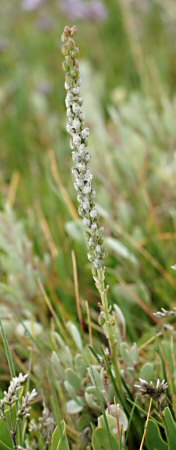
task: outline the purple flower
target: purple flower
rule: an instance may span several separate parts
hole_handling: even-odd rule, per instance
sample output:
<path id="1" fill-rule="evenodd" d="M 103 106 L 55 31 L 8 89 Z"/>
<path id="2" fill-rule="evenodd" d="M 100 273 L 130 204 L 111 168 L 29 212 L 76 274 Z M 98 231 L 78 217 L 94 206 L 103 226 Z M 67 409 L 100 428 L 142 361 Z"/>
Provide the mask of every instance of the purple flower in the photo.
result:
<path id="1" fill-rule="evenodd" d="M 44 1 L 45 0 L 23 0 L 22 5 L 23 10 L 28 11 L 32 11 L 38 8 Z"/>
<path id="2" fill-rule="evenodd" d="M 100 21 L 105 19 L 107 15 L 107 11 L 105 5 L 104 6 L 103 0 L 92 0 L 88 1 L 78 0 L 65 0 L 65 2 L 60 4 L 60 9 L 66 14 L 68 18 L 72 20 L 85 19 L 96 21 Z"/>
<path id="3" fill-rule="evenodd" d="M 53 25 L 53 21 L 51 17 L 45 15 L 41 15 L 38 20 L 37 24 L 40 30 L 44 32 L 46 32 L 50 31 Z"/>
<path id="4" fill-rule="evenodd" d="M 89 19 L 90 20 L 96 20 L 94 21 L 104 20 L 107 16 L 107 11 L 105 7 L 104 3 L 101 2 L 103 1 L 97 0 L 95 1 L 91 1 L 87 7 L 87 11 L 85 11 L 85 18 Z"/>

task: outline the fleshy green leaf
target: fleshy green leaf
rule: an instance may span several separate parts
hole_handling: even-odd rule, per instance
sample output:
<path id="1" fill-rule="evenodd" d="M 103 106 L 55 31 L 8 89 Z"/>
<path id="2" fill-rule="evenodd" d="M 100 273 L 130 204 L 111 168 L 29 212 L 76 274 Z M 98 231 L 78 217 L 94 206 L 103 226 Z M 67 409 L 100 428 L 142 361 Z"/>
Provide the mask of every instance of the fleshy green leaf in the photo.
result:
<path id="1" fill-rule="evenodd" d="M 149 382 L 151 380 L 152 380 L 154 373 L 154 365 L 152 363 L 148 362 L 146 363 L 142 366 L 142 367 L 140 371 L 140 378 L 144 379 Z"/>
<path id="2" fill-rule="evenodd" d="M 68 321 L 67 324 L 68 329 L 78 349 L 78 350 L 82 351 L 83 347 L 81 336 L 78 330 L 78 329 L 74 323 L 70 321 Z"/>
<path id="3" fill-rule="evenodd" d="M 8 448 L 12 449 L 13 447 L 11 439 L 6 425 L 3 419 L 1 417 L 0 419 L 0 449 L 3 450 L 7 450 L 7 448 Z"/>
<path id="4" fill-rule="evenodd" d="M 148 449 L 151 450 L 168 450 L 168 446 L 164 440 L 162 439 L 159 428 L 155 421 L 152 419 L 150 419 L 148 425 L 147 429 L 147 433 L 146 437 Z"/>
<path id="5" fill-rule="evenodd" d="M 63 421 L 61 421 L 60 426 L 60 428 L 58 424 L 53 432 L 51 446 L 51 450 L 70 450 L 69 447 L 68 441 L 67 439 L 65 422 Z"/>
<path id="6" fill-rule="evenodd" d="M 11 378 L 15 377 L 16 375 L 15 369 L 12 357 L 8 343 L 4 330 L 2 324 L 1 320 L 0 323 L 0 327 L 1 329 L 3 342 L 7 359 L 9 367 Z"/>
<path id="7" fill-rule="evenodd" d="M 81 384 L 81 380 L 79 376 L 73 369 L 69 368 L 67 368 L 65 373 L 66 375 L 66 379 L 69 384 L 71 384 L 76 392 L 80 389 Z"/>
<path id="8" fill-rule="evenodd" d="M 111 237 L 107 237 L 105 242 L 107 247 L 115 252 L 116 252 L 117 255 L 124 258 L 128 260 L 135 265 L 139 264 L 138 263 L 137 259 L 134 254 L 130 252 L 130 251 L 126 246 L 116 239 Z"/>
<path id="9" fill-rule="evenodd" d="M 175 450 L 176 448 L 176 423 L 175 423 L 169 407 L 166 407 L 163 412 L 165 420 L 165 430 L 167 437 L 168 442 L 170 450 Z"/>
<path id="10" fill-rule="evenodd" d="M 71 400 L 67 402 L 67 410 L 68 414 L 76 414 L 82 411 L 83 409 L 83 405 L 82 405 L 78 403 L 74 400 Z"/>
<path id="11" fill-rule="evenodd" d="M 92 438 L 93 448 L 95 450 L 118 450 L 120 449 L 119 444 L 116 438 L 110 433 L 110 435 L 108 434 L 106 429 L 102 428 L 96 428 L 93 433 L 93 440 Z"/>

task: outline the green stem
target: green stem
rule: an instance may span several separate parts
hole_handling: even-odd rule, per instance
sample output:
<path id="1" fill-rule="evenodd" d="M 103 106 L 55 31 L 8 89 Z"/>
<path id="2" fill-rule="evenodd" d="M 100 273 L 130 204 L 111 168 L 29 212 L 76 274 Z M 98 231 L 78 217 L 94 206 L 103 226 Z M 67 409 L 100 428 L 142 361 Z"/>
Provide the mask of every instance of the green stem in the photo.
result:
<path id="1" fill-rule="evenodd" d="M 104 270 L 98 271 L 97 272 L 97 276 L 94 276 L 95 282 L 96 282 L 96 286 L 100 294 L 103 312 L 104 312 L 105 320 L 107 331 L 107 337 L 109 344 L 111 356 L 112 363 L 113 365 L 116 378 L 119 388 L 122 394 L 123 394 L 122 386 L 122 382 L 119 368 L 118 361 L 117 346 L 116 342 L 114 338 L 113 327 L 113 318 L 111 314 L 110 314 L 107 295 L 108 288 L 105 284 L 105 274 Z"/>

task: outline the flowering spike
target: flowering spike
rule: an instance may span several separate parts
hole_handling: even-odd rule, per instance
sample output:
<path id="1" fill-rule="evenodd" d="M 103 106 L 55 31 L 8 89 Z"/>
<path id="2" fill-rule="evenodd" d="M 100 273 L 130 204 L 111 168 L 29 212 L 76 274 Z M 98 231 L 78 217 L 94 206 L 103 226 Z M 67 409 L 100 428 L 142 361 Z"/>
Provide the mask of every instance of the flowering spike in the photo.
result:
<path id="1" fill-rule="evenodd" d="M 92 175 L 88 167 L 88 163 L 90 159 L 90 155 L 86 148 L 87 146 L 89 134 L 89 128 L 85 127 L 82 110 L 82 99 L 80 95 L 80 85 L 81 83 L 77 58 L 79 51 L 75 44 L 73 37 L 76 31 L 76 27 L 70 27 L 66 26 L 62 36 L 62 52 L 65 58 L 63 67 L 66 74 L 65 87 L 67 93 L 66 97 L 67 119 L 67 130 L 71 137 L 70 144 L 72 152 L 72 158 L 74 163 L 72 171 L 74 178 L 74 185 L 78 195 L 77 196 L 79 204 L 78 212 L 82 218 L 86 233 L 88 252 L 88 258 L 91 262 L 94 270 L 103 270 L 103 261 L 105 256 L 105 252 L 103 246 L 103 238 L 102 227 L 99 226 L 99 219 L 97 210 L 95 206 L 95 192 L 92 187 Z"/>

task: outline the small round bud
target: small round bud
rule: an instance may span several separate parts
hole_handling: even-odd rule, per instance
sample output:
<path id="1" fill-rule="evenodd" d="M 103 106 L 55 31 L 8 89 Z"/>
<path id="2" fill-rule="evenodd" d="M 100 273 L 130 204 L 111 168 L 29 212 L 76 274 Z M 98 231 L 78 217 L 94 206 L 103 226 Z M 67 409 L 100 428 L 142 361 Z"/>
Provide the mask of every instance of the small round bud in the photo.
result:
<path id="1" fill-rule="evenodd" d="M 74 134 L 73 137 L 73 143 L 77 148 L 81 143 L 81 138 L 78 134 Z"/>
<path id="2" fill-rule="evenodd" d="M 83 129 L 81 133 L 81 137 L 86 140 L 88 138 L 89 134 L 89 127 L 88 129 L 87 127 Z"/>
<path id="3" fill-rule="evenodd" d="M 73 112 L 77 115 L 79 115 L 80 111 L 81 113 L 81 108 L 79 104 L 78 106 L 78 102 L 77 104 L 76 102 L 72 104 L 72 108 Z"/>
<path id="4" fill-rule="evenodd" d="M 94 232 L 96 231 L 98 227 L 96 222 L 94 222 L 91 226 L 91 231 Z"/>
<path id="5" fill-rule="evenodd" d="M 93 262 L 93 266 L 97 269 L 101 269 L 101 265 L 102 267 L 101 262 L 98 258 L 95 258 Z"/>
<path id="6" fill-rule="evenodd" d="M 74 95 L 79 95 L 80 93 L 80 88 L 81 87 L 77 86 L 75 88 L 74 87 L 72 91 Z"/>
<path id="7" fill-rule="evenodd" d="M 83 220 L 83 224 L 87 229 L 89 227 L 91 222 L 90 221 L 86 216 Z"/>
<path id="8" fill-rule="evenodd" d="M 105 323 L 105 318 L 104 313 L 102 310 L 98 318 L 98 322 L 100 326 L 103 326 Z"/>
<path id="9" fill-rule="evenodd" d="M 81 162 L 77 164 L 77 169 L 80 170 L 78 171 L 82 173 L 86 170 L 86 166 L 84 162 Z"/>
<path id="10" fill-rule="evenodd" d="M 94 208 L 93 208 L 90 213 L 91 218 L 97 218 L 98 214 L 96 209 Z"/>
<path id="11" fill-rule="evenodd" d="M 80 131 L 81 125 L 81 123 L 79 119 L 74 119 L 72 123 L 72 125 L 76 132 Z"/>
<path id="12" fill-rule="evenodd" d="M 91 262 L 93 262 L 93 255 L 91 253 L 88 253 L 87 257 L 88 255 L 88 260 Z"/>
<path id="13" fill-rule="evenodd" d="M 96 253 L 99 254 L 101 253 L 102 247 L 100 245 L 96 245 L 95 250 Z"/>
<path id="14" fill-rule="evenodd" d="M 89 194 L 91 191 L 91 185 L 89 184 L 87 185 L 85 185 L 83 189 L 84 194 Z"/>

